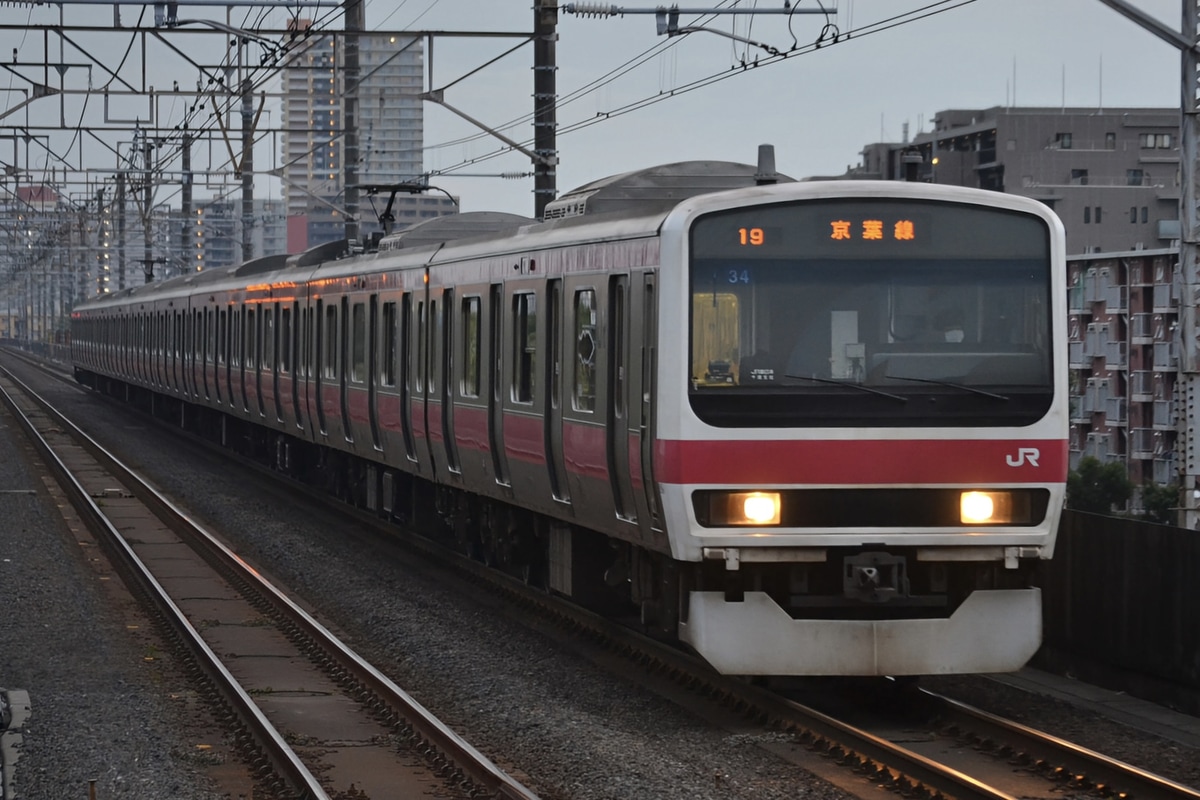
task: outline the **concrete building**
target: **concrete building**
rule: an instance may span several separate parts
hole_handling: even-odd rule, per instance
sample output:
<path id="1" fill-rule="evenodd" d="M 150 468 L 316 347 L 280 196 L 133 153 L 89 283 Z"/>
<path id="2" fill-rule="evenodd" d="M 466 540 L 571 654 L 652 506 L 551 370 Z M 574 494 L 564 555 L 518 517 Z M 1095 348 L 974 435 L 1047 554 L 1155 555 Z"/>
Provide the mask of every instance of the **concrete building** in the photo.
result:
<path id="1" fill-rule="evenodd" d="M 1068 259 L 1068 364 L 1071 396 L 1069 446 L 1072 469 L 1085 456 L 1123 463 L 1131 480 L 1138 486 L 1149 483 L 1170 484 L 1178 481 L 1177 430 L 1179 414 L 1184 413 L 1176 392 L 1179 358 L 1178 336 L 1180 309 L 1176 277 L 1179 249 L 1167 249 L 1079 255 Z"/>
<path id="2" fill-rule="evenodd" d="M 934 115 L 932 131 L 922 131 L 908 141 L 868 144 L 862 151 L 862 163 L 842 177 L 914 180 L 988 189 L 1035 198 L 1054 209 L 1066 226 L 1068 252 L 1074 254 L 1169 248 L 1179 239 L 1179 109 L 1127 108 L 1104 109 L 995 107 L 977 110 L 943 110 Z"/>
<path id="3" fill-rule="evenodd" d="M 338 40 L 330 36 L 315 36 L 296 50 L 284 72 L 283 180 L 287 200 L 288 248 L 291 252 L 344 237 L 343 192 L 344 173 L 342 99 L 345 90 Z M 365 33 L 360 36 L 359 139 L 360 152 L 359 181 L 362 186 L 420 181 L 423 174 L 423 107 L 419 96 L 423 90 L 423 46 L 420 38 Z M 413 219 L 456 212 L 457 205 L 446 197 L 398 196 L 404 214 L 411 210 Z M 360 191 L 360 234 L 365 239 L 381 228 L 369 198 Z M 300 20 L 296 28 L 305 31 L 310 23 Z M 385 200 L 374 210 L 383 211 Z"/>

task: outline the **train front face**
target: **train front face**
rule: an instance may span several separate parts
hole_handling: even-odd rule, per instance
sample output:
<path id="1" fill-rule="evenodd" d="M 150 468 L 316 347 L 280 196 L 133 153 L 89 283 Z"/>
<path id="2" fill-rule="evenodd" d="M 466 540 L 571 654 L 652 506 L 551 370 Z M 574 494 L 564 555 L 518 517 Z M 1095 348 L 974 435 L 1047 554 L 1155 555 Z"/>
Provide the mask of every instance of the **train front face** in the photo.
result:
<path id="1" fill-rule="evenodd" d="M 663 242 L 663 325 L 656 468 L 674 557 L 698 563 L 680 635 L 721 671 L 736 674 L 911 675 L 1009 671 L 1021 668 L 1041 643 L 1041 597 L 1032 582 L 1035 565 L 1052 554 L 1068 468 L 1064 250 L 1062 224 L 1042 205 L 1011 196 L 927 185 L 844 182 L 763 187 L 688 201 L 666 221 Z"/>

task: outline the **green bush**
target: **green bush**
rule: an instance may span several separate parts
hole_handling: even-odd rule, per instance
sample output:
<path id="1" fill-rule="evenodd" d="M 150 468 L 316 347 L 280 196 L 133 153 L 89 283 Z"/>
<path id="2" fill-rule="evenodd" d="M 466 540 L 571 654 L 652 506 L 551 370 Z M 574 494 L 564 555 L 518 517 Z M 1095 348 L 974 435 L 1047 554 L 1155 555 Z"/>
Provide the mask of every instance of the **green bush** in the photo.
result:
<path id="1" fill-rule="evenodd" d="M 1101 514 L 1112 514 L 1113 506 L 1124 506 L 1132 495 L 1134 487 L 1127 474 L 1123 465 L 1117 462 L 1103 463 L 1094 457 L 1088 456 L 1081 459 L 1077 469 L 1069 471 L 1067 483 L 1067 506 L 1077 510 Z"/>

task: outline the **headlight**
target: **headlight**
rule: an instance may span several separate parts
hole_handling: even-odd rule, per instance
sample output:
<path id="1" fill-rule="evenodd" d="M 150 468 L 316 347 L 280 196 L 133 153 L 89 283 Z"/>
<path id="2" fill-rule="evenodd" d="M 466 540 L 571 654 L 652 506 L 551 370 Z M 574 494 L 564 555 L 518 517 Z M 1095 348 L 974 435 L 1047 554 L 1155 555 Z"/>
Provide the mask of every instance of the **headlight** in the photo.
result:
<path id="1" fill-rule="evenodd" d="M 779 525 L 781 517 L 781 497 L 779 492 L 737 492 L 725 494 L 722 524 L 734 526 L 747 525 L 754 526 Z"/>
<path id="2" fill-rule="evenodd" d="M 1023 494 L 1018 498 L 1011 492 L 1002 491 L 998 492 L 968 491 L 960 494 L 960 521 L 964 524 L 978 525 L 993 524 L 1023 524 L 1029 522 L 1030 512 L 1028 498 Z"/>

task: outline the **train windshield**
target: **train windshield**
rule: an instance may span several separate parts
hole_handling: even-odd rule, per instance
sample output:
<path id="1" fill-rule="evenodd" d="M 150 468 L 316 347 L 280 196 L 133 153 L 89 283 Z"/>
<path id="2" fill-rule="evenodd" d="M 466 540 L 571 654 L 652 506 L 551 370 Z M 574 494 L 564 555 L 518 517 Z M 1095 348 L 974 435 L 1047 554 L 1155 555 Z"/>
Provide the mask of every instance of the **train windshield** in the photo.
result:
<path id="1" fill-rule="evenodd" d="M 699 416 L 711 424 L 729 427 L 843 425 L 1022 425 L 1044 416 L 1052 400 L 1051 281 L 1050 234 L 1045 221 L 1029 214 L 980 206 L 904 199 L 810 201 L 717 212 L 696 219 L 690 234 L 690 399 Z"/>

